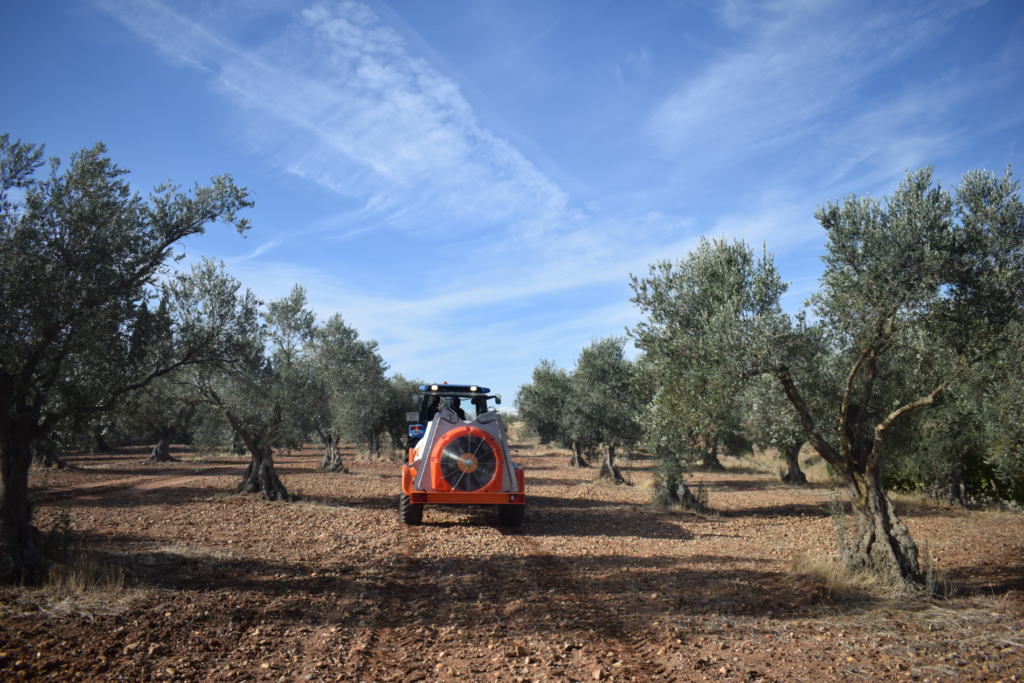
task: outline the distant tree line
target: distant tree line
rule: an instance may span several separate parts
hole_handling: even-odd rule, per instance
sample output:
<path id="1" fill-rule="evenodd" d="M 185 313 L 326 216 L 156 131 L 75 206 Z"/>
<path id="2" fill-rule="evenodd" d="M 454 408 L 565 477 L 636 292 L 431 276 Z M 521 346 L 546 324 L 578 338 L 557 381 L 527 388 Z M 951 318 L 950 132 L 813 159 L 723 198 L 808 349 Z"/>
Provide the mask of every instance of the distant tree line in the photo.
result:
<path id="1" fill-rule="evenodd" d="M 42 147 L 0 136 L 0 555 L 0 581 L 38 576 L 46 565 L 28 501 L 28 471 L 33 461 L 53 465 L 60 449 L 91 441 L 96 448 L 113 437 L 148 432 L 156 440 L 151 459 L 169 460 L 169 445 L 176 437 L 214 448 L 232 448 L 249 455 L 248 467 L 236 490 L 276 499 L 289 497 L 274 468 L 273 451 L 316 439 L 324 446 L 323 470 L 344 471 L 339 445 L 354 442 L 376 452 L 403 442 L 405 408 L 416 384 L 388 371 L 375 342 L 363 340 L 338 314 L 321 323 L 309 309 L 304 288 L 296 286 L 286 298 L 264 304 L 213 260 L 203 260 L 185 272 L 171 272 L 177 245 L 215 223 L 225 223 L 244 235 L 250 223 L 238 214 L 252 205 L 248 193 L 225 174 L 185 192 L 170 183 L 156 187 L 146 200 L 130 190 L 125 170 L 111 162 L 102 143 L 73 155 L 65 167 L 54 157 L 44 178 L 36 174 L 44 163 Z"/>
<path id="2" fill-rule="evenodd" d="M 852 195 L 821 207 L 815 215 L 826 234 L 825 269 L 818 288 L 799 315 L 786 314 L 779 303 L 787 288 L 765 248 L 759 254 L 741 241 L 703 240 L 683 261 L 652 264 L 646 277 L 632 277 L 632 300 L 646 317 L 628 333 L 641 353 L 632 362 L 610 350 L 621 349 L 625 339 L 600 339 L 582 352 L 573 372 L 542 360 L 517 396 L 519 414 L 544 442 L 573 448 L 573 464 L 583 464 L 578 454 L 640 443 L 656 456 L 659 494 L 672 501 L 690 498 L 684 475 L 697 465 L 715 466 L 721 448 L 743 442 L 774 447 L 787 462 L 785 478 L 796 485 L 807 482 L 796 455 L 809 443 L 849 493 L 856 520 L 854 537 L 842 553 L 851 568 L 893 569 L 912 581 L 922 579 L 917 548 L 885 491 L 896 488 L 920 490 L 959 504 L 995 500 L 1024 503 L 1024 210 L 1015 179 L 980 171 L 970 172 L 952 192 L 933 183 L 930 168 L 908 173 L 892 195 L 879 199 Z M 590 411 L 598 404 L 616 418 L 610 429 Z"/>

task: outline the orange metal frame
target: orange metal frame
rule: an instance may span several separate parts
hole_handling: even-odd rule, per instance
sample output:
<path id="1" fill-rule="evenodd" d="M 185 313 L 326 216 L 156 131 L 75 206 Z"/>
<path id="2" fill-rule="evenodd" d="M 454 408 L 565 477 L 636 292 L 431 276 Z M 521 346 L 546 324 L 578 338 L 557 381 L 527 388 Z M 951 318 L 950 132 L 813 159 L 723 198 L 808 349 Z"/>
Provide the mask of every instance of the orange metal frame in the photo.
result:
<path id="1" fill-rule="evenodd" d="M 426 492 L 414 491 L 413 484 L 416 474 L 415 468 L 403 465 L 402 478 L 402 492 L 410 496 L 412 503 L 441 504 L 476 504 L 480 505 L 509 504 L 525 504 L 525 478 L 523 469 L 518 469 L 514 472 L 520 493 L 500 492 L 483 493 L 479 492 L 468 493 L 460 492 Z"/>

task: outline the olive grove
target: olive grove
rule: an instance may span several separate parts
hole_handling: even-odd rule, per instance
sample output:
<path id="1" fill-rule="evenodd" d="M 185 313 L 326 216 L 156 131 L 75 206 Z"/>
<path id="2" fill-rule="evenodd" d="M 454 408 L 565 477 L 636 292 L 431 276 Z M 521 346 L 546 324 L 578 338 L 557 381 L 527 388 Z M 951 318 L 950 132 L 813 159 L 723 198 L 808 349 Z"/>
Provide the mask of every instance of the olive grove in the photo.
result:
<path id="1" fill-rule="evenodd" d="M 552 362 L 543 360 L 533 369 L 532 382 L 519 387 L 516 403 L 520 416 L 529 429 L 537 433 L 542 443 L 552 443 L 572 449 L 571 466 L 587 467 L 585 453 L 601 450 L 601 466 L 599 476 L 620 483 L 624 480 L 616 462 L 616 449 L 631 448 L 641 440 L 643 434 L 639 421 L 641 404 L 634 389 L 637 367 L 624 354 L 626 339 L 614 336 L 594 341 L 582 350 L 572 372 L 559 368 Z"/>
<path id="2" fill-rule="evenodd" d="M 885 200 L 852 196 L 820 208 L 815 214 L 827 236 L 821 287 L 808 301 L 816 320 L 812 330 L 782 313 L 778 301 L 785 288 L 766 254 L 758 261 L 745 245 L 703 241 L 685 261 L 655 265 L 647 279 L 633 279 L 634 301 L 648 317 L 632 333 L 660 381 L 650 411 L 657 418 L 670 405 L 669 421 L 678 420 L 692 434 L 712 433 L 721 414 L 742 391 L 768 390 L 759 377 L 770 376 L 790 403 L 779 419 L 791 425 L 795 413 L 806 439 L 839 476 L 850 495 L 856 522 L 853 539 L 842 551 L 848 566 L 895 572 L 908 579 L 921 579 L 917 547 L 886 493 L 884 475 L 901 456 L 919 461 L 937 439 L 947 439 L 953 452 L 969 452 L 972 436 L 961 432 L 964 420 L 941 424 L 916 419 L 926 410 L 970 410 L 962 399 L 956 409 L 958 391 L 987 376 L 1012 393 L 1021 369 L 1010 360 L 1018 343 L 1024 286 L 1024 213 L 1015 180 L 982 172 L 968 173 L 953 193 L 933 185 L 929 168 L 910 173 Z M 1000 423 L 989 402 L 991 418 L 983 431 L 994 437 L 973 447 L 989 453 L 992 464 L 1012 473 L 1019 450 L 1019 416 Z"/>
<path id="3" fill-rule="evenodd" d="M 27 492 L 33 442 L 48 439 L 59 423 L 109 412 L 127 395 L 166 374 L 219 357 L 227 343 L 221 329 L 161 325 L 146 305 L 157 296 L 158 275 L 173 259 L 173 248 L 187 237 L 203 233 L 209 224 L 220 221 L 244 233 L 249 223 L 237 213 L 251 205 L 246 189 L 236 187 L 227 174 L 187 193 L 170 184 L 157 187 L 146 201 L 132 192 L 125 178 L 127 172 L 107 158 L 102 143 L 73 155 L 62 171 L 60 160 L 50 158 L 48 174 L 41 178 L 34 175 L 42 163 L 42 148 L 0 136 L 0 438 L 0 574 L 5 578 L 32 576 L 46 565 L 31 523 Z"/>

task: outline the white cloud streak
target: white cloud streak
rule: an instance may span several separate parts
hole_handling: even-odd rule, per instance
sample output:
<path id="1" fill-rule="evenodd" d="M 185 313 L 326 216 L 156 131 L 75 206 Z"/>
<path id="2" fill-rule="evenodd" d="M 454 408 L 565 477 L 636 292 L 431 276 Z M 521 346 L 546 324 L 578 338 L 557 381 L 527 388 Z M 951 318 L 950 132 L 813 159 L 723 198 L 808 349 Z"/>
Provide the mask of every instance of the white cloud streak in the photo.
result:
<path id="1" fill-rule="evenodd" d="M 702 76 L 682 87 L 658 107 L 649 121 L 649 133 L 671 152 L 713 146 L 719 154 L 728 157 L 760 148 L 770 149 L 821 134 L 827 114 L 841 116 L 850 109 L 856 110 L 862 86 L 873 76 L 955 27 L 955 18 L 979 2 L 947 2 L 879 7 L 836 1 L 785 0 L 755 5 L 725 2 L 720 11 L 721 22 L 735 30 L 748 45 L 710 65 Z"/>
<path id="2" fill-rule="evenodd" d="M 280 163 L 291 172 L 373 206 L 372 219 L 412 230 L 433 225 L 439 215 L 541 235 L 554 224 L 574 220 L 566 194 L 510 144 L 481 125 L 455 82 L 409 51 L 400 33 L 385 25 L 365 4 L 350 1 L 317 4 L 301 12 L 272 40 L 256 48 L 242 48 L 196 19 L 153 0 L 108 1 L 102 5 L 122 22 L 178 62 L 211 71 L 222 91 L 242 106 L 262 115 L 250 131 L 253 145 L 273 150 Z"/>

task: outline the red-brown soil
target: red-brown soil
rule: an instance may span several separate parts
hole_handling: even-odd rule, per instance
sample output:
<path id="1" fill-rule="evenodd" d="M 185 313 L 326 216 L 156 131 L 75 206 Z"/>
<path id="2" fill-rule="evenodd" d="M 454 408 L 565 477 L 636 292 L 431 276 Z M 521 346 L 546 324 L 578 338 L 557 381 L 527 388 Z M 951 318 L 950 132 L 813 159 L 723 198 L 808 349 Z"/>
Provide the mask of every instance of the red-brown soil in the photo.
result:
<path id="1" fill-rule="evenodd" d="M 304 497 L 295 504 L 228 495 L 241 476 L 245 460 L 225 456 L 206 461 L 181 448 L 173 449 L 180 462 L 147 466 L 143 448 L 100 456 L 72 456 L 70 470 L 32 472 L 38 522 L 45 530 L 65 507 L 88 554 L 125 572 L 125 589 L 99 588 L 78 594 L 53 587 L 0 590 L 0 680 L 125 681 L 569 681 L 1018 680 L 1024 670 L 1023 521 L 1019 514 L 918 508 L 903 511 L 913 534 L 964 589 L 982 594 L 948 601 L 868 599 L 836 603 L 816 582 L 790 574 L 791 559 L 799 553 L 825 558 L 836 545 L 826 488 L 796 489 L 752 469 L 702 474 L 719 517 L 699 517 L 649 508 L 649 460 L 633 461 L 631 487 L 591 483 L 596 470 L 571 470 L 566 457 L 523 445 L 514 456 L 528 471 L 527 525 L 514 531 L 497 526 L 497 513 L 490 509 L 427 508 L 423 527 L 402 527 L 396 511 L 400 467 L 394 463 L 348 458 L 351 474 L 317 474 L 314 450 L 276 456 L 287 489 Z"/>

